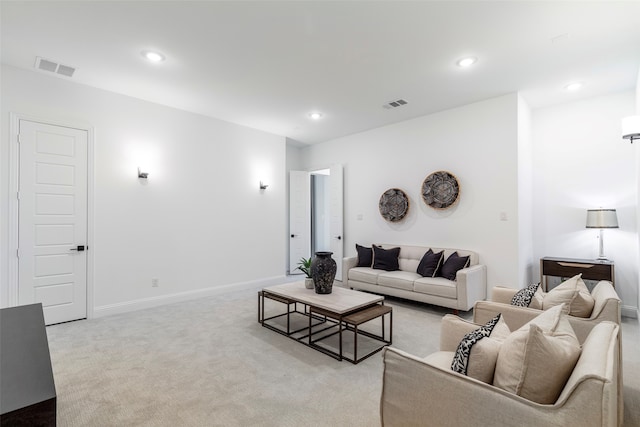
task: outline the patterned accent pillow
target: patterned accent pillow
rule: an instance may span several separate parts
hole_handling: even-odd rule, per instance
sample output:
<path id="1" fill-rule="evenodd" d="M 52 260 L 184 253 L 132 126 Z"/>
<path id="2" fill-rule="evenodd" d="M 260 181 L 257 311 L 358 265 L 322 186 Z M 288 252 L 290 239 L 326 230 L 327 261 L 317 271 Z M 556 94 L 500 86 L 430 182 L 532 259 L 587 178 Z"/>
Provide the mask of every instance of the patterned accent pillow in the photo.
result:
<path id="1" fill-rule="evenodd" d="M 452 361 L 451 369 L 456 372 L 465 375 L 467 375 L 468 366 L 470 353 L 473 346 L 482 339 L 489 336 L 500 319 L 501 314 L 499 314 L 481 327 L 465 335 L 458 345 Z"/>
<path id="2" fill-rule="evenodd" d="M 518 291 L 513 297 L 511 301 L 511 305 L 523 307 L 529 307 L 534 296 L 540 285 L 540 283 L 532 284 L 525 288 Z"/>

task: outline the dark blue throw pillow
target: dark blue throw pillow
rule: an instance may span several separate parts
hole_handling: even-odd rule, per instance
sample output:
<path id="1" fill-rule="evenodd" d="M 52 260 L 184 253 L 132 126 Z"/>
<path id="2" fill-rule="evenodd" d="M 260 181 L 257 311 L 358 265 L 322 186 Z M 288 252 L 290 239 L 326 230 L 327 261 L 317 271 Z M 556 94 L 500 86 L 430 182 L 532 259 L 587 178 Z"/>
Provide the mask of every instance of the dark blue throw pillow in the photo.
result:
<path id="1" fill-rule="evenodd" d="M 358 259 L 357 267 L 372 267 L 372 261 L 373 255 L 372 248 L 362 246 L 356 243 L 356 248 Z"/>
<path id="2" fill-rule="evenodd" d="M 373 269 L 379 269 L 389 271 L 394 271 L 399 270 L 399 265 L 398 258 L 400 251 L 400 247 L 389 249 L 384 249 L 373 244 Z"/>
<path id="3" fill-rule="evenodd" d="M 456 251 L 450 255 L 441 267 L 439 272 L 436 274 L 449 280 L 455 281 L 457 272 L 462 269 L 468 267 L 470 262 L 469 257 L 470 256 L 460 257 Z"/>
<path id="4" fill-rule="evenodd" d="M 441 251 L 435 254 L 430 248 L 423 256 L 417 268 L 417 273 L 424 277 L 435 277 L 436 273 L 442 262 L 444 257 L 444 251 Z"/>

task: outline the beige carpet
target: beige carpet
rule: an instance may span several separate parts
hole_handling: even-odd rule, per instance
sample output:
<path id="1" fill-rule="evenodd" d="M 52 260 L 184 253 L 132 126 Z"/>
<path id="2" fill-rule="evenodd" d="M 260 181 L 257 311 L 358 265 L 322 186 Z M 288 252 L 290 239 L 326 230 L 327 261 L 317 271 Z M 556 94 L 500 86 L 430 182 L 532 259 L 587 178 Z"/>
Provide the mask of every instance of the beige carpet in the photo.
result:
<path id="1" fill-rule="evenodd" d="M 378 402 L 381 386 L 382 361 L 379 353 L 357 365 L 338 361 L 260 326 L 257 322 L 257 291 L 239 291 L 230 294 L 119 315 L 47 327 L 58 397 L 58 426 L 379 426 Z M 424 357 L 438 349 L 440 318 L 450 310 L 389 298 L 386 303 L 394 307 L 394 346 Z M 636 347 L 640 344 L 638 323 L 634 320 L 624 324 L 625 376 L 626 426 L 640 426 L 640 365 Z"/>

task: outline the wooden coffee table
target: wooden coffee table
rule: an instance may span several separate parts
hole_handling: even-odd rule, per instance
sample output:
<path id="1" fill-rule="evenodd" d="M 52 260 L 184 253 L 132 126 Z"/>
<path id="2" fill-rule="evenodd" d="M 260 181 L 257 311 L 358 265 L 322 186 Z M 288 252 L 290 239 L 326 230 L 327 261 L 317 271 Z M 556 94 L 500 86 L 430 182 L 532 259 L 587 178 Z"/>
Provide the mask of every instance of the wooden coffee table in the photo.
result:
<path id="1" fill-rule="evenodd" d="M 331 294 L 316 294 L 313 289 L 305 289 L 303 282 L 295 282 L 265 288 L 259 292 L 258 318 L 262 326 L 275 331 L 340 360 L 344 359 L 356 364 L 379 351 L 385 346 L 392 343 L 392 308 L 384 305 L 384 297 L 334 286 Z M 366 336 L 382 343 L 382 345 L 358 358 L 358 336 Z M 287 308 L 286 312 L 266 319 L 264 314 L 265 298 L 285 304 Z M 380 317 L 382 321 L 382 332 L 379 336 L 359 329 L 359 325 Z M 354 333 L 354 341 L 353 358 L 347 357 L 343 352 L 343 331 L 350 331 Z M 306 327 L 299 328 L 292 330 L 290 324 L 291 315 L 296 314 L 305 316 L 309 319 Z M 338 351 L 333 351 L 325 346 L 321 346 L 320 342 L 338 333 Z M 287 319 L 287 329 L 279 328 L 269 322 L 284 315 Z M 384 316 L 389 314 L 389 338 L 386 337 Z"/>

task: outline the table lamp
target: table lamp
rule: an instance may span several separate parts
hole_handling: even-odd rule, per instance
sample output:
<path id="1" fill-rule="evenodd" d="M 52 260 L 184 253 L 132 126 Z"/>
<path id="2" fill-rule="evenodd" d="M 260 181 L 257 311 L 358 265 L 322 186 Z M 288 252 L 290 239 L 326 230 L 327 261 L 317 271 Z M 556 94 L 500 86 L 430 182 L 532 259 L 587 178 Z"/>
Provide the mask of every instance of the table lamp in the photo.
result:
<path id="1" fill-rule="evenodd" d="M 586 228 L 599 228 L 599 255 L 597 259 L 602 260 L 608 259 L 604 256 L 603 249 L 603 228 L 619 228 L 616 211 L 615 209 L 591 209 L 587 211 Z"/>

